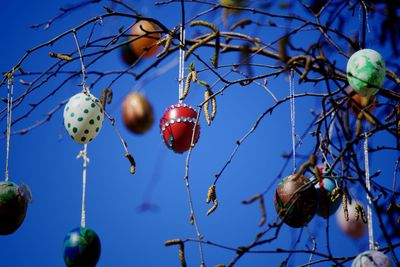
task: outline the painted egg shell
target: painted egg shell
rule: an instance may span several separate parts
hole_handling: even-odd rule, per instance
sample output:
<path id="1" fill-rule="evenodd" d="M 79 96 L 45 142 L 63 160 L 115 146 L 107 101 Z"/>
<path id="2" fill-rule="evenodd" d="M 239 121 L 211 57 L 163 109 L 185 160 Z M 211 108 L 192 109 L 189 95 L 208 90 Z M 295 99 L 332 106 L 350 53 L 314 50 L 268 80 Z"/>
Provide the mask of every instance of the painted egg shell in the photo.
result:
<path id="1" fill-rule="evenodd" d="M 317 207 L 317 192 L 309 179 L 302 175 L 298 179 L 294 180 L 295 175 L 291 175 L 284 178 L 279 184 L 276 190 L 274 200 L 274 206 L 279 217 L 288 225 L 295 228 L 301 227 L 307 224 L 314 217 Z"/>
<path id="2" fill-rule="evenodd" d="M 165 143 L 167 147 L 177 153 L 182 153 L 186 151 L 190 148 L 191 144 L 192 136 L 195 123 L 197 116 L 197 112 L 191 107 L 185 104 L 177 104 L 173 105 L 166 110 L 163 116 L 160 121 L 160 128 L 161 134 Z M 196 144 L 199 138 L 200 132 L 200 125 L 197 125 L 195 129 L 194 138 L 193 143 Z"/>
<path id="3" fill-rule="evenodd" d="M 347 202 L 347 206 L 348 210 L 349 219 L 347 222 L 344 213 L 343 206 L 342 204 L 336 213 L 336 217 L 338 225 L 339 225 L 343 232 L 353 238 L 359 238 L 364 235 L 366 229 L 366 225 L 362 220 L 361 218 L 355 219 L 356 211 L 355 207 L 358 202 L 357 201 L 353 199 L 351 203 Z"/>
<path id="4" fill-rule="evenodd" d="M 84 227 L 78 227 L 69 232 L 66 236 L 63 243 L 63 255 L 65 263 L 68 267 L 94 267 L 97 263 L 100 257 L 101 249 L 100 239 L 94 231 Z"/>
<path id="5" fill-rule="evenodd" d="M 160 30 L 155 24 L 145 20 L 140 20 L 133 26 L 130 33 L 132 36 L 131 38 L 136 39 L 129 44 L 134 54 L 139 57 L 144 53 L 143 57 L 150 57 L 154 55 L 158 50 L 159 46 L 156 45 L 157 41 L 161 38 L 161 33 L 152 33 L 146 34 L 146 32 L 152 32 Z M 145 37 L 139 37 L 143 35 L 146 35 Z"/>
<path id="6" fill-rule="evenodd" d="M 149 130 L 152 126 L 154 121 L 154 116 L 153 109 L 146 97 L 139 93 L 135 92 L 127 95 L 122 105 L 122 117 L 124 124 L 128 129 L 134 133 L 140 134 L 144 133 Z"/>
<path id="7" fill-rule="evenodd" d="M 357 256 L 354 260 L 351 266 L 352 267 L 391 267 L 393 266 L 388 256 L 383 253 L 379 251 L 365 251 Z"/>
<path id="8" fill-rule="evenodd" d="M 138 59 L 138 57 L 132 50 L 132 49 L 128 43 L 120 48 L 120 55 L 125 64 L 129 65 L 129 66 L 134 64 Z"/>
<path id="9" fill-rule="evenodd" d="M 340 205 L 341 201 L 340 197 L 334 202 L 331 201 L 331 192 L 336 188 L 336 184 L 334 179 L 332 178 L 323 178 L 322 181 L 317 183 L 314 187 L 315 187 L 317 191 L 317 195 L 318 205 L 316 214 L 324 218 L 326 218 L 330 216 L 336 212 Z M 315 177 L 314 176 L 309 179 L 314 181 Z"/>
<path id="10" fill-rule="evenodd" d="M 31 194 L 29 189 L 24 183 L 21 187 L 12 182 L 0 182 L 0 235 L 8 235 L 14 233 L 20 226 L 23 222 L 26 216 L 28 205 L 31 199 Z"/>
<path id="11" fill-rule="evenodd" d="M 358 51 L 351 56 L 347 64 L 347 78 L 350 85 L 356 92 L 362 96 L 369 97 L 376 94 L 379 90 L 383 83 L 386 73 L 385 61 L 379 53 L 371 49 L 364 49 Z"/>
<path id="12" fill-rule="evenodd" d="M 348 105 L 354 115 L 357 116 L 363 110 L 367 110 L 370 112 L 372 112 L 377 102 L 375 96 L 367 97 L 362 96 L 357 93 L 350 88 L 347 91 L 348 94 L 352 94 L 351 98 L 353 99 L 351 101 L 349 98 Z M 357 103 L 358 105 L 354 104 Z"/>
<path id="13" fill-rule="evenodd" d="M 92 95 L 89 96 L 83 93 L 78 93 L 70 98 L 64 109 L 64 125 L 68 133 L 72 138 L 76 142 L 80 144 L 86 144 L 92 141 L 96 137 L 100 130 L 102 126 L 104 115 L 103 109 L 100 103 L 97 98 Z"/>

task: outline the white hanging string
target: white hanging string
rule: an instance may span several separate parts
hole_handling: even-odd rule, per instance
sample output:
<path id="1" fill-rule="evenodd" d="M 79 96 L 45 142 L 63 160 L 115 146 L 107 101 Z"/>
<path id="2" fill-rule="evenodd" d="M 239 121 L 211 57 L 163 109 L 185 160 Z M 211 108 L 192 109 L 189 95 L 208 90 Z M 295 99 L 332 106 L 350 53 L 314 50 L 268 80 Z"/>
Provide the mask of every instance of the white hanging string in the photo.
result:
<path id="1" fill-rule="evenodd" d="M 84 150 L 79 153 L 77 157 L 78 158 L 82 157 L 83 159 L 83 163 L 82 184 L 82 198 L 81 219 L 81 227 L 85 227 L 86 223 L 86 193 L 87 165 L 89 162 L 89 160 L 87 156 L 87 144 L 84 144 Z M 89 95 L 90 94 L 90 90 L 86 85 L 86 77 L 87 79 L 85 66 L 83 61 L 83 57 L 77 37 L 76 33 L 77 32 L 73 31 L 73 35 L 77 48 L 79 55 L 81 65 L 82 75 L 82 92 Z"/>
<path id="2" fill-rule="evenodd" d="M 7 131 L 6 136 L 7 134 L 6 154 L 6 158 L 5 177 L 5 181 L 7 182 L 9 178 L 9 162 L 10 142 L 11 132 L 12 112 L 13 97 L 14 85 L 14 79 L 12 75 L 13 73 L 8 77 L 7 89 L 8 87 L 7 107 Z"/>
<path id="3" fill-rule="evenodd" d="M 373 229 L 372 212 L 371 207 L 372 203 L 370 197 L 367 192 L 367 203 L 368 201 L 367 210 L 368 231 L 369 237 L 369 249 L 371 250 L 375 250 L 374 239 L 373 233 Z M 370 180 L 369 165 L 368 144 L 368 136 L 369 135 L 365 134 L 364 139 L 364 153 L 365 167 L 366 187 L 368 191 L 369 193 L 370 191 Z"/>
<path id="4" fill-rule="evenodd" d="M 293 163 L 293 173 L 297 172 L 296 171 L 296 142 L 295 123 L 295 108 L 294 89 L 294 71 L 292 68 L 289 72 L 289 81 L 290 101 L 290 113 L 291 127 L 292 143 Z"/>
<path id="5" fill-rule="evenodd" d="M 180 26 L 180 40 L 179 59 L 179 75 L 178 79 L 179 85 L 179 103 L 183 102 L 182 101 L 181 98 L 183 94 L 184 86 L 184 63 L 185 51 L 183 48 L 185 45 L 185 31 L 184 26 L 182 23 Z"/>
<path id="6" fill-rule="evenodd" d="M 85 227 L 86 223 L 86 191 L 87 171 L 87 164 L 89 163 L 89 159 L 87 156 L 87 144 L 84 145 L 84 150 L 80 151 L 78 155 L 77 154 L 77 159 L 81 158 L 82 156 L 83 160 L 83 164 L 82 183 L 82 200 L 81 219 L 81 227 Z"/>
<path id="7" fill-rule="evenodd" d="M 85 64 L 84 66 L 83 58 L 80 47 L 77 37 L 76 33 L 77 32 L 73 31 L 73 35 L 77 48 L 80 60 L 82 73 L 82 92 L 88 94 L 90 94 L 89 88 L 87 87 L 86 86 L 86 77 L 87 79 L 86 73 Z"/>

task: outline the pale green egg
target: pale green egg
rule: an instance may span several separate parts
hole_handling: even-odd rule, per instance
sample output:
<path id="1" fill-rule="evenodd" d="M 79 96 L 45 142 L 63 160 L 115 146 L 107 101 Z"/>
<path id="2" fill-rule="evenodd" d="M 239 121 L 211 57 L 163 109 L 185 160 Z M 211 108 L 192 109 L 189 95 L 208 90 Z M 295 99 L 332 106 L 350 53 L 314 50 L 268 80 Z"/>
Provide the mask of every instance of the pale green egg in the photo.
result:
<path id="1" fill-rule="evenodd" d="M 348 61 L 347 66 L 347 78 L 350 85 L 356 92 L 362 96 L 369 97 L 376 94 L 379 90 L 383 84 L 386 73 L 385 61 L 381 55 L 377 52 L 371 49 L 364 49 L 358 51 L 352 55 Z"/>

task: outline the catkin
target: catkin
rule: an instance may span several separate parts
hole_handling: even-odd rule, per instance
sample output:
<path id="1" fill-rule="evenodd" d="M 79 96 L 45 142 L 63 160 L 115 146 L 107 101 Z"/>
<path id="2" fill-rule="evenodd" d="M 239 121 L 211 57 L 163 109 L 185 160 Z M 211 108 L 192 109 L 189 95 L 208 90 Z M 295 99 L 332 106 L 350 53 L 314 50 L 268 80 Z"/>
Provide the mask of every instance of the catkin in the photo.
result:
<path id="1" fill-rule="evenodd" d="M 214 120 L 215 117 L 217 112 L 217 105 L 215 96 L 211 99 L 212 111 L 211 116 L 211 120 Z"/>
<path id="2" fill-rule="evenodd" d="M 345 192 L 342 196 L 342 203 L 344 214 L 344 218 L 345 216 L 346 221 L 349 221 L 349 217 L 347 203 L 347 198 Z"/>
<path id="3" fill-rule="evenodd" d="M 72 61 L 72 58 L 70 56 L 61 54 L 59 53 L 49 52 L 49 56 L 55 58 L 59 58 L 57 59 L 68 61 Z"/>
<path id="4" fill-rule="evenodd" d="M 186 264 L 184 252 L 184 245 L 182 241 L 179 245 L 179 256 L 180 262 L 182 267 L 186 267 Z"/>
<path id="5" fill-rule="evenodd" d="M 182 243 L 183 242 L 179 239 L 171 239 L 173 240 L 169 240 L 165 241 L 164 245 L 166 246 L 170 246 L 175 245 Z"/>
<path id="6" fill-rule="evenodd" d="M 265 224 L 266 220 L 266 211 L 264 201 L 264 199 L 262 195 L 260 195 L 259 200 L 261 216 L 261 219 L 259 223 L 259 226 L 263 226 Z"/>
<path id="7" fill-rule="evenodd" d="M 216 186 L 215 185 L 211 185 L 208 190 L 207 199 L 206 197 L 206 202 L 207 204 L 211 202 L 209 201 L 215 200 L 216 198 L 216 194 L 215 190 Z"/>
<path id="8" fill-rule="evenodd" d="M 180 100 L 184 100 L 188 94 L 190 88 L 190 84 L 192 79 L 193 72 L 189 72 L 186 78 L 185 84 L 182 96 L 181 95 Z"/>
<path id="9" fill-rule="evenodd" d="M 218 206 L 218 201 L 216 198 L 213 202 L 213 206 L 207 211 L 207 216 L 208 216 L 216 210 Z"/>
<path id="10" fill-rule="evenodd" d="M 205 118 L 208 125 L 212 124 L 211 123 L 211 119 L 209 111 L 209 98 L 211 95 L 211 90 L 207 89 L 204 94 L 204 99 L 206 102 L 204 104 L 204 108 L 203 106 Z"/>

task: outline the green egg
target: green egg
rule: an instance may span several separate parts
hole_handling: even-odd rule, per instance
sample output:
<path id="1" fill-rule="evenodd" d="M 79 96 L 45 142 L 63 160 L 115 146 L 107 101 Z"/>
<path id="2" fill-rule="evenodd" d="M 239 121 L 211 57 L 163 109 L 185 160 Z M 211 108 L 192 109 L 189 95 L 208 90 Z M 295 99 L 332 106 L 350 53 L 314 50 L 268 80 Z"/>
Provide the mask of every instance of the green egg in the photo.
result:
<path id="1" fill-rule="evenodd" d="M 385 78 L 386 72 L 385 62 L 382 56 L 377 52 L 371 49 L 364 49 L 358 51 L 352 55 L 348 61 L 347 66 L 347 78 L 350 85 L 358 94 L 365 97 L 369 97 L 376 94 L 382 86 Z"/>

